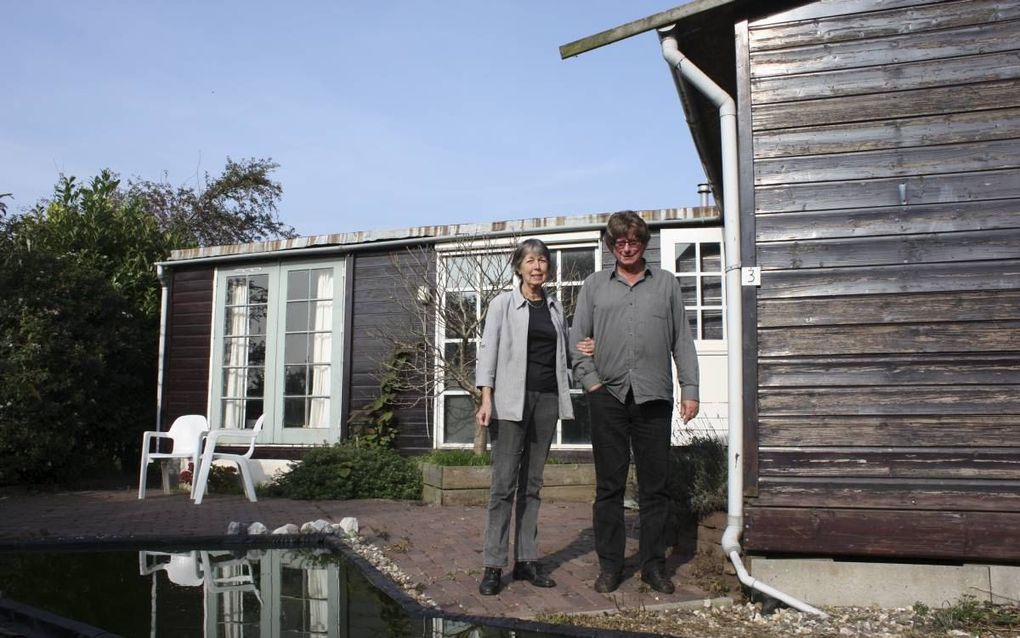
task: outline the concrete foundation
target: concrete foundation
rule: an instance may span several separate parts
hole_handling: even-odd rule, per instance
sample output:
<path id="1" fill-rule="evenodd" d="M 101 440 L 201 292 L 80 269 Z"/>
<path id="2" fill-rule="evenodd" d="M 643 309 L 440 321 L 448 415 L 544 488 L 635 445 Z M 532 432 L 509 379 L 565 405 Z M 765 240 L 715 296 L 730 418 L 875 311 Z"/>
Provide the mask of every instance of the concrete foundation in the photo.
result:
<path id="1" fill-rule="evenodd" d="M 932 607 L 939 607 L 955 603 L 963 596 L 972 596 L 978 600 L 1002 603 L 1020 599 L 1020 567 L 1013 566 L 978 564 L 949 565 L 840 561 L 829 559 L 779 559 L 750 556 L 748 563 L 752 576 L 781 591 L 815 606 L 856 606 L 890 608 L 905 608 L 919 602 Z"/>

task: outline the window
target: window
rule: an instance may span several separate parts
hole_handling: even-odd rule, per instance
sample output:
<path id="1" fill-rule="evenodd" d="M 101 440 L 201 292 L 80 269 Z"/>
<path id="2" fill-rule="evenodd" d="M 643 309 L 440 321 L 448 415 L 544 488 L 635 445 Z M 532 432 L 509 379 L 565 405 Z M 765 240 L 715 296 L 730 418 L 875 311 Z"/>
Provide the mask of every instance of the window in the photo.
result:
<path id="1" fill-rule="evenodd" d="M 443 342 L 444 354 L 436 366 L 445 377 L 445 384 L 436 402 L 438 444 L 447 447 L 466 447 L 472 445 L 474 437 L 474 400 L 467 388 L 473 388 L 477 344 L 480 338 L 488 303 L 498 294 L 511 288 L 514 281 L 509 261 L 513 251 L 512 243 L 494 247 L 490 245 L 476 252 L 470 251 L 439 253 L 440 288 L 443 292 L 438 311 L 437 331 Z M 549 246 L 552 258 L 547 289 L 561 301 L 569 325 L 580 288 L 585 278 L 596 270 L 599 256 L 596 232 L 588 242 Z M 590 446 L 590 427 L 582 391 L 578 388 L 571 391 L 574 396 L 575 419 L 559 423 L 553 442 L 554 447 Z"/>
<path id="2" fill-rule="evenodd" d="M 682 424 L 678 416 L 679 410 L 674 411 L 673 444 L 687 443 L 694 436 L 722 436 L 726 433 L 728 411 L 726 334 L 724 321 L 725 309 L 722 229 L 718 227 L 699 228 L 663 229 L 660 234 L 662 268 L 674 273 L 681 285 L 686 311 L 699 360 L 701 405 L 699 416 L 689 424 Z M 674 392 L 679 397 L 679 389 Z"/>
<path id="3" fill-rule="evenodd" d="M 269 416 L 265 437 L 271 443 L 306 443 L 337 440 L 339 433 L 340 359 L 343 267 L 340 262 L 286 264 L 217 271 L 217 311 L 222 318 L 215 323 L 214 344 L 218 369 L 213 376 L 211 416 L 213 427 L 238 428 L 250 427 L 264 411 Z"/>
<path id="4" fill-rule="evenodd" d="M 681 241 L 675 243 L 673 247 L 674 256 L 673 271 L 681 285 L 685 306 L 693 337 L 700 340 L 718 340 L 724 338 L 723 303 L 723 268 L 721 254 L 721 241 Z"/>

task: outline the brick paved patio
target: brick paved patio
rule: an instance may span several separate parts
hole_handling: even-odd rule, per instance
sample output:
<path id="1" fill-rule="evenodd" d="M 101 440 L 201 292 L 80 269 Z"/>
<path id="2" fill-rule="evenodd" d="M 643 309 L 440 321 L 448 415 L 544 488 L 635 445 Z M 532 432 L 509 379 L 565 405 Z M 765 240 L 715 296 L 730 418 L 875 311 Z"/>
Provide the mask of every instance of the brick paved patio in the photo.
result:
<path id="1" fill-rule="evenodd" d="M 507 585 L 498 596 L 484 597 L 477 593 L 485 515 L 483 507 L 422 505 L 418 503 L 375 500 L 349 501 L 301 501 L 267 498 L 251 504 L 240 496 L 211 495 L 198 507 L 183 494 L 165 495 L 156 490 L 140 502 L 132 489 L 119 490 L 21 494 L 0 494 L 0 548 L 98 542 L 141 545 L 153 541 L 205 542 L 224 535 L 230 521 L 263 522 L 268 528 L 320 519 L 336 522 L 349 515 L 358 518 L 364 538 L 379 547 L 445 611 L 460 614 L 529 618 L 544 612 L 585 612 L 631 607 L 702 604 L 707 595 L 684 581 L 687 557 L 670 556 L 669 567 L 679 588 L 670 597 L 646 589 L 634 572 L 637 546 L 634 528 L 628 542 L 628 577 L 618 591 L 604 596 L 591 589 L 598 570 L 593 545 L 590 504 L 571 502 L 544 502 L 540 515 L 540 541 L 547 569 L 559 585 L 552 589 L 537 589 L 527 583 L 504 580 Z M 636 527 L 635 514 L 630 514 L 631 528 Z"/>

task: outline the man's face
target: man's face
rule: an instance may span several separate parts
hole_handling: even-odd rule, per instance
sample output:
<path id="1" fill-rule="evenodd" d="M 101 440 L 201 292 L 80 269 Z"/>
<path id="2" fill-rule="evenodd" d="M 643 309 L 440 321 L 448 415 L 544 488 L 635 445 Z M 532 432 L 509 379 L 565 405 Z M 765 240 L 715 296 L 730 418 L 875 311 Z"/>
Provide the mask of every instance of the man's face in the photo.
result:
<path id="1" fill-rule="evenodd" d="M 632 266 L 638 264 L 642 261 L 646 246 L 633 234 L 628 234 L 627 236 L 616 239 L 613 245 L 613 253 L 618 264 L 625 267 Z"/>

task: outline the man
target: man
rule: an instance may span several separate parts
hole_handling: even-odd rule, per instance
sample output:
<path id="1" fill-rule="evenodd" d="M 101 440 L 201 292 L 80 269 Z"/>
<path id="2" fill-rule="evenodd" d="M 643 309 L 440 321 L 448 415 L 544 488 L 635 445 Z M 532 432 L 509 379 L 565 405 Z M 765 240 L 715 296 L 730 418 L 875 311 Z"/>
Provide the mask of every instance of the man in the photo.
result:
<path id="1" fill-rule="evenodd" d="M 665 571 L 666 532 L 670 499 L 668 480 L 673 394 L 671 361 L 675 361 L 681 387 L 681 416 L 685 424 L 699 411 L 698 364 L 683 305 L 680 286 L 673 274 L 645 263 L 644 255 L 650 236 L 646 222 L 633 211 L 613 213 L 608 221 L 603 241 L 616 258 L 615 268 L 595 272 L 585 280 L 577 301 L 570 340 L 578 354 L 574 363 L 574 375 L 587 393 L 591 417 L 593 454 L 596 468 L 596 498 L 593 510 L 593 523 L 600 573 L 593 586 L 600 594 L 614 591 L 621 583 L 626 538 L 623 505 L 631 448 L 636 466 L 640 514 L 640 556 L 642 580 L 657 592 L 673 593 L 675 587 Z M 594 336 L 595 351 L 592 359 L 589 348 L 578 342 Z"/>

